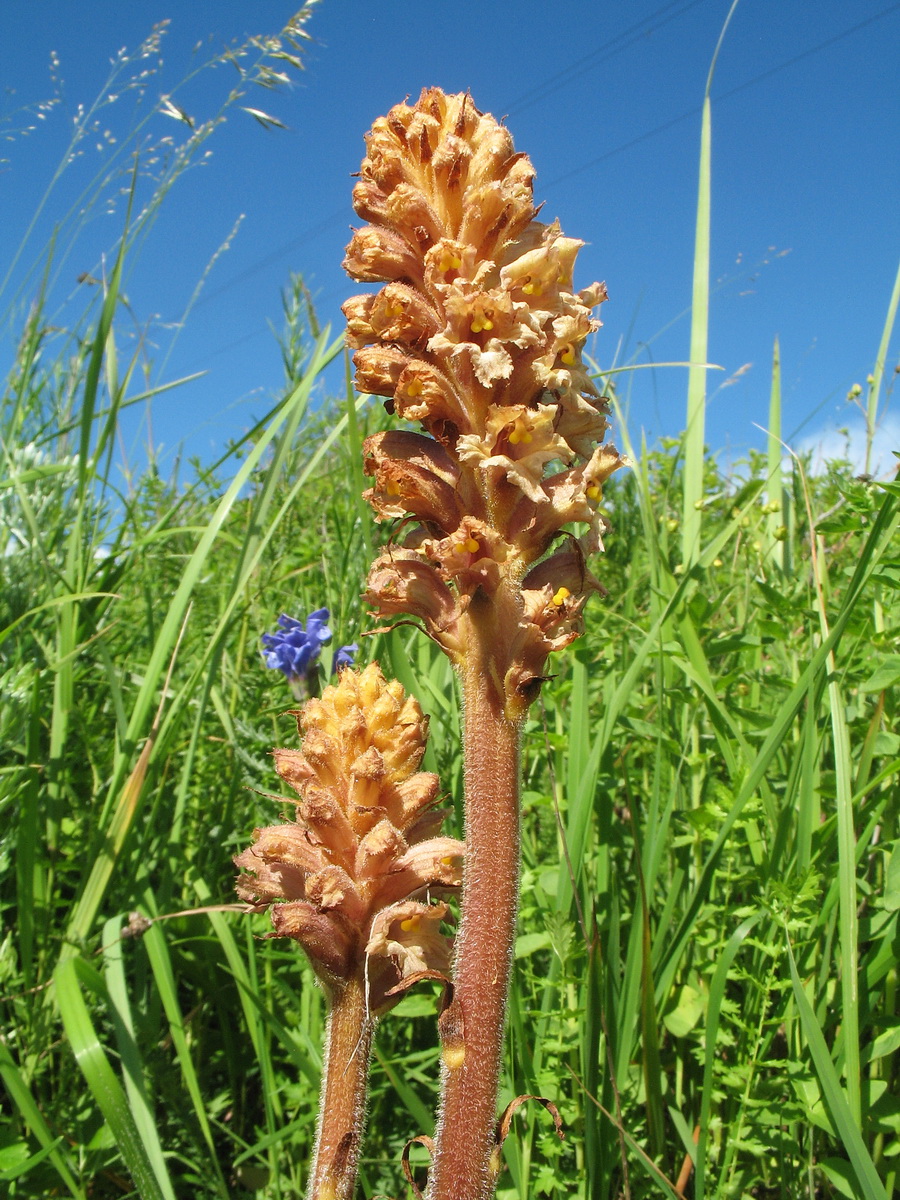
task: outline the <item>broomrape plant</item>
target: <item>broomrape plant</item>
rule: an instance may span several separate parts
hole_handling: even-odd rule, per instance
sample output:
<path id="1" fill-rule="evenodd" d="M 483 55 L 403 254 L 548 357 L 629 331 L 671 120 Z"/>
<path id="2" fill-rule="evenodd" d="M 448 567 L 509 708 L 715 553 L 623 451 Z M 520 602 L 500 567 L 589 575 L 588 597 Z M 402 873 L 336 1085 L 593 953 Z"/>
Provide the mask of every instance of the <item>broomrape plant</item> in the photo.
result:
<path id="1" fill-rule="evenodd" d="M 548 655 L 579 637 L 587 597 L 603 590 L 586 565 L 587 556 L 603 548 L 602 486 L 625 459 L 605 439 L 608 407 L 582 364 L 583 343 L 601 325 L 594 312 L 607 296 L 603 283 L 575 292 L 571 278 L 580 242 L 535 219 L 532 165 L 497 120 L 476 110 L 470 96 L 425 89 L 415 105 L 400 104 L 373 124 L 353 200 L 356 212 L 370 223 L 355 232 L 343 264 L 354 280 L 385 283 L 382 290 L 353 297 L 344 304 L 359 391 L 387 397 L 388 412 L 421 425 L 422 433 L 391 429 L 366 439 L 363 463 L 374 484 L 365 494 L 379 521 L 396 521 L 396 537 L 370 568 L 366 596 L 378 616 L 412 615 L 448 656 L 462 680 L 466 841 L 461 916 L 446 1007 L 440 1019 L 442 1094 L 428 1193 L 430 1200 L 480 1200 L 493 1194 L 500 1165 L 496 1110 L 502 1040 L 518 903 L 521 724 L 541 685 Z M 308 788 L 297 825 L 259 831 L 256 846 L 237 861 L 257 874 L 240 880 L 240 894 L 254 901 L 288 900 L 274 909 L 277 932 L 297 937 L 308 951 L 331 1000 L 331 1033 L 311 1197 L 349 1196 L 362 1119 L 361 1100 L 372 1018 L 387 994 L 383 987 L 374 1006 L 362 999 L 372 957 L 397 944 L 386 934 L 399 900 L 433 884 L 456 886 L 455 865 L 463 847 L 440 839 L 410 849 L 397 822 L 373 817 L 367 758 L 357 743 L 334 742 L 326 775 L 308 784 L 310 750 L 299 775 L 288 752 L 276 752 L 281 775 Z M 333 776 L 342 778 L 341 822 L 363 821 L 363 839 L 341 850 L 317 809 L 319 790 Z M 344 672 L 330 702 L 339 708 L 344 690 L 354 688 L 354 721 L 364 725 L 370 694 L 351 672 Z M 435 935 L 415 953 L 418 974 L 447 966 L 447 944 Z M 439 922 L 447 912 L 405 899 L 417 921 Z M 355 1088 L 356 1100 L 331 1101 L 336 1073 Z M 405 950 L 388 950 L 402 981 Z M 343 1005 L 354 1006 L 355 1020 L 344 1033 Z M 310 727 L 320 720 L 313 701 L 302 719 Z"/>
<path id="2" fill-rule="evenodd" d="M 580 242 L 535 219 L 532 165 L 500 124 L 477 110 L 469 97 L 429 89 L 414 106 L 399 105 L 373 124 L 354 197 L 355 211 L 370 222 L 350 242 L 344 267 L 357 280 L 386 282 L 378 293 L 354 297 L 344 305 L 360 391 L 388 396 L 388 409 L 421 425 L 424 432 L 387 431 L 365 442 L 365 470 L 375 481 L 367 496 L 379 519 L 411 522 L 411 529 L 374 563 L 366 595 L 380 615 L 413 614 L 453 662 L 461 679 L 464 716 L 465 832 L 467 855 L 451 1003 L 441 1019 L 443 1087 L 429 1195 L 434 1200 L 489 1197 L 496 1181 L 495 1126 L 500 1054 L 516 920 L 519 870 L 519 748 L 521 721 L 540 687 L 548 653 L 571 643 L 581 631 L 584 602 L 602 587 L 586 567 L 586 555 L 601 548 L 603 483 L 624 461 L 612 446 L 601 443 L 609 425 L 605 405 L 582 364 L 581 347 L 600 322 L 591 314 L 607 296 L 602 283 L 574 293 L 571 275 Z M 562 530 L 575 521 L 588 526 L 580 538 Z"/>
<path id="3" fill-rule="evenodd" d="M 337 684 L 326 688 L 321 699 L 310 699 L 297 717 L 303 740 L 301 750 L 275 750 L 276 769 L 283 780 L 300 795 L 294 821 L 254 831 L 254 844 L 234 860 L 242 871 L 236 891 L 257 912 L 271 905 L 275 937 L 291 937 L 303 946 L 326 994 L 329 1016 L 318 1133 L 309 1193 L 318 1200 L 351 1200 L 365 1113 L 366 1081 L 375 1022 L 422 973 L 448 971 L 450 942 L 439 926 L 450 913 L 445 903 L 421 902 L 417 897 L 434 889 L 454 890 L 459 886 L 463 843 L 437 834 L 444 814 L 433 808 L 439 785 L 436 775 L 416 771 L 425 750 L 427 723 L 415 699 L 405 697 L 399 682 L 387 683 L 375 663 L 359 673 L 344 668 Z"/>

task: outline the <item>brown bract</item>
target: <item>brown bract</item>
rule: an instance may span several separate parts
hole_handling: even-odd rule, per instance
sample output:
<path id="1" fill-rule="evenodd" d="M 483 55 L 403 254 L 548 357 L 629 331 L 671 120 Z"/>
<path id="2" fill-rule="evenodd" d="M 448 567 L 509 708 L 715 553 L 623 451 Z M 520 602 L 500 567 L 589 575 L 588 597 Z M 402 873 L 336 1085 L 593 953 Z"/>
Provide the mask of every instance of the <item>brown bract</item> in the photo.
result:
<path id="1" fill-rule="evenodd" d="M 385 995 L 409 975 L 425 970 L 446 971 L 452 942 L 439 928 L 448 915 L 447 905 L 424 903 L 431 889 L 453 891 L 460 885 L 464 843 L 438 834 L 443 813 L 434 807 L 438 792 L 438 777 L 417 770 L 425 749 L 428 723 L 414 698 L 406 697 L 399 683 L 386 681 L 375 663 L 361 672 L 344 669 L 336 686 L 326 687 L 321 698 L 309 700 L 297 717 L 303 739 L 301 750 L 281 749 L 274 751 L 277 773 L 299 796 L 293 821 L 254 830 L 254 844 L 234 859 L 242 871 L 236 886 L 241 898 L 259 908 L 270 906 L 275 935 L 299 940 L 326 986 L 348 979 L 364 963 L 371 1012 L 385 1011 L 397 998 Z"/>
<path id="2" fill-rule="evenodd" d="M 380 614 L 413 613 L 456 661 L 468 644 L 467 617 L 474 596 L 503 594 L 504 618 L 513 621 L 495 648 L 494 674 L 523 691 L 505 697 L 511 716 L 521 712 L 528 677 L 539 679 L 544 663 L 520 658 L 524 643 L 562 644 L 578 626 L 580 606 L 558 606 L 558 628 L 527 629 L 534 619 L 519 586 L 527 570 L 545 556 L 565 525 L 582 523 L 581 544 L 586 554 L 599 550 L 606 523 L 599 506 L 604 480 L 625 461 L 605 440 L 608 409 L 581 361 L 584 342 L 601 324 L 593 313 L 607 297 L 603 283 L 574 291 L 573 272 L 580 241 L 564 236 L 557 222 L 538 222 L 532 196 L 533 169 L 527 156 L 516 153 L 508 130 L 475 107 L 470 97 L 426 88 L 415 105 L 400 104 L 373 124 L 354 194 L 354 209 L 370 224 L 354 233 L 343 265 L 358 281 L 385 283 L 380 291 L 352 297 L 344 306 L 360 391 L 386 396 L 389 412 L 420 423 L 425 434 L 379 434 L 365 443 L 366 469 L 376 482 L 366 496 L 380 519 L 416 518 L 422 530 L 403 529 L 402 545 L 381 557 L 372 569 L 367 596 Z M 568 585 L 561 576 L 551 595 Z"/>

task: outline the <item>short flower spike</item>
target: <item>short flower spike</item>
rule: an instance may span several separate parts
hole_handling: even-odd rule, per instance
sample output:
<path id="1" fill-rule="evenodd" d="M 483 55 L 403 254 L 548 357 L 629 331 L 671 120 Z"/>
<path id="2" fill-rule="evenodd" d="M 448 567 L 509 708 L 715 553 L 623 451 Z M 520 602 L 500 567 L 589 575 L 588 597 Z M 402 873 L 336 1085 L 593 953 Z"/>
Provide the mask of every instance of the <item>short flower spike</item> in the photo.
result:
<path id="1" fill-rule="evenodd" d="M 239 896 L 256 907 L 270 907 L 276 936 L 292 937 L 303 946 L 326 989 L 337 987 L 362 969 L 366 974 L 369 1010 L 378 1015 L 400 998 L 393 989 L 416 970 L 448 970 L 450 941 L 437 927 L 441 921 L 422 922 L 422 938 L 386 939 L 385 930 L 413 902 L 421 910 L 420 898 L 434 892 L 452 892 L 460 885 L 464 844 L 437 834 L 444 814 L 434 807 L 439 787 L 437 776 L 417 770 L 425 749 L 427 722 L 414 698 L 406 698 L 400 683 L 386 681 L 375 663 L 360 672 L 345 667 L 336 685 L 326 687 L 321 698 L 307 701 L 297 721 L 304 738 L 300 750 L 282 749 L 274 751 L 277 773 L 299 796 L 292 821 L 255 830 L 253 845 L 234 859 L 243 872 L 236 883 Z M 446 905 L 435 905 L 434 913 L 446 918 Z"/>

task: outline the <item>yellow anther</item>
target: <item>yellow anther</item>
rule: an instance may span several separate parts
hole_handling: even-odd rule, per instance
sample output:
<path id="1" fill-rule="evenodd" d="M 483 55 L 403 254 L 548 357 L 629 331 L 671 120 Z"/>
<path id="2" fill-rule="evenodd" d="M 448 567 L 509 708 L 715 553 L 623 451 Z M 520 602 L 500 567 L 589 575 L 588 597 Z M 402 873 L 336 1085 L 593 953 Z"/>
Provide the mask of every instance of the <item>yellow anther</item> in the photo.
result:
<path id="1" fill-rule="evenodd" d="M 408 932 L 417 930 L 420 924 L 420 916 L 415 915 L 406 919 L 401 922 L 401 930 Z"/>
<path id="2" fill-rule="evenodd" d="M 561 586 L 552 598 L 552 603 L 558 607 L 571 595 L 570 591 L 565 586 Z"/>
<path id="3" fill-rule="evenodd" d="M 602 490 L 599 485 L 594 484 L 589 486 L 586 490 L 587 497 L 593 500 L 599 501 L 602 497 Z"/>
<path id="4" fill-rule="evenodd" d="M 422 394 L 424 390 L 422 383 L 418 379 L 414 379 L 407 385 L 406 392 L 409 397 L 415 397 Z"/>
<path id="5" fill-rule="evenodd" d="M 573 345 L 570 342 L 563 351 L 560 356 L 563 363 L 567 365 L 572 365 L 575 361 L 575 350 Z"/>
<path id="6" fill-rule="evenodd" d="M 478 333 L 484 331 L 489 331 L 493 329 L 493 320 L 484 315 L 473 319 L 469 327 L 473 333 Z"/>

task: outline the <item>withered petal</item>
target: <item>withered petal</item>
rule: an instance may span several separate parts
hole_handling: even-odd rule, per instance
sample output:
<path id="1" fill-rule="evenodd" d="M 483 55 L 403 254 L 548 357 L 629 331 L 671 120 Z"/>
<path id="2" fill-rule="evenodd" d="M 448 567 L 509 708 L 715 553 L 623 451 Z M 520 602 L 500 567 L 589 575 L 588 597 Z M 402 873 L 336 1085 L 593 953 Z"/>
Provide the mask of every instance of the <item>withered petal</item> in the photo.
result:
<path id="1" fill-rule="evenodd" d="M 320 910 L 308 902 L 296 901 L 273 906 L 272 913 L 274 936 L 291 938 L 301 944 L 317 972 L 338 979 L 348 978 L 359 953 L 359 938 L 337 914 Z"/>

